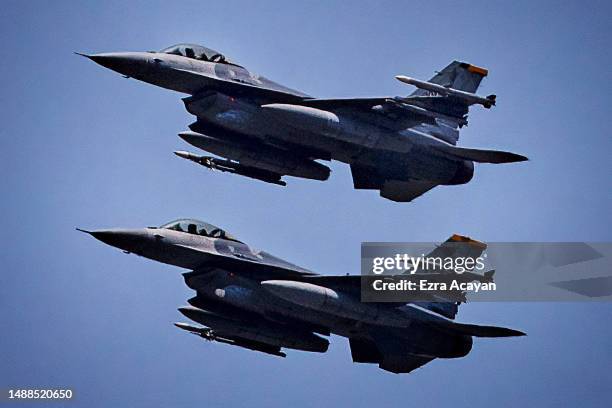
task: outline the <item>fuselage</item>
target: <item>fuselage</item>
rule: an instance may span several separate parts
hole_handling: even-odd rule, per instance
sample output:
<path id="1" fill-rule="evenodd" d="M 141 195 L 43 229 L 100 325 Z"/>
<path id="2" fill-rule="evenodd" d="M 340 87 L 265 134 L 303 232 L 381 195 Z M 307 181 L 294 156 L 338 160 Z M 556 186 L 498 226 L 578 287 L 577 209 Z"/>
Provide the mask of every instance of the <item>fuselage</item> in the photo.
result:
<path id="1" fill-rule="evenodd" d="M 141 229 L 116 229 L 89 232 L 96 238 L 108 244 L 129 252 L 160 262 L 193 270 L 185 275 L 186 284 L 198 293 L 192 304 L 203 309 L 230 316 L 234 313 L 256 315 L 274 322 L 300 322 L 308 327 L 321 328 L 335 334 L 349 338 L 363 334 L 364 327 L 370 327 L 372 331 L 384 329 L 403 339 L 412 349 L 424 356 L 444 358 L 462 357 L 470 351 L 472 344 L 471 336 L 447 333 L 429 324 L 432 320 L 439 321 L 445 319 L 409 304 L 399 307 L 392 307 L 382 304 L 361 304 L 358 299 L 346 298 L 334 308 L 327 306 L 305 305 L 299 301 L 280 296 L 269 287 L 275 276 L 283 276 L 282 281 L 289 284 L 317 286 L 299 282 L 313 273 L 262 251 L 258 251 L 237 240 L 203 236 L 197 233 L 159 228 Z"/>
<path id="2" fill-rule="evenodd" d="M 198 117 L 198 123 L 204 123 L 207 136 L 225 140 L 230 136 L 241 135 L 244 141 L 257 140 L 263 144 L 313 152 L 313 158 L 331 159 L 368 168 L 375 168 L 382 178 L 432 181 L 442 184 L 465 184 L 473 177 L 473 163 L 441 155 L 431 148 L 432 144 L 446 143 L 415 128 L 397 129 L 375 112 L 356 112 L 350 109 L 323 110 L 302 105 L 312 98 L 306 94 L 289 88 L 252 73 L 241 66 L 226 62 L 213 62 L 160 52 L 100 53 L 89 57 L 99 64 L 133 78 L 161 87 L 190 95 L 184 100 L 187 110 Z M 326 175 L 310 177 L 306 178 L 325 179 Z"/>

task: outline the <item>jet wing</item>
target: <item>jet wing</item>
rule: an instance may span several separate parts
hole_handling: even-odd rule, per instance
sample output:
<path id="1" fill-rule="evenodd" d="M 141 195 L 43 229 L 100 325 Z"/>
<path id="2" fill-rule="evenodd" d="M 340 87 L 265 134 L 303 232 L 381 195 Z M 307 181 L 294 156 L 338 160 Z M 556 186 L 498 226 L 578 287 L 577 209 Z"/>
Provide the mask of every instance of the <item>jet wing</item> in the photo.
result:
<path id="1" fill-rule="evenodd" d="M 308 99 L 300 103 L 303 105 L 326 110 L 331 110 L 343 108 L 351 108 L 363 110 L 370 110 L 372 107 L 383 104 L 390 98 L 384 97 L 371 97 L 369 98 L 329 98 L 331 99 L 319 98 Z"/>
<path id="2" fill-rule="evenodd" d="M 401 98 L 383 97 L 374 97 L 372 98 L 348 98 L 326 99 L 306 99 L 299 104 L 328 111 L 345 110 L 352 112 L 381 115 L 389 120 L 384 124 L 388 127 L 399 130 L 415 126 L 424 123 L 435 125 L 437 118 L 445 119 L 448 116 L 430 111 L 418 106 L 409 104 L 402 102 Z"/>
<path id="3" fill-rule="evenodd" d="M 392 120 L 387 125 L 400 130 L 422 124 L 439 125 L 438 119 L 453 128 L 467 125 L 467 116 L 469 109 L 469 104 L 458 98 L 450 96 L 416 96 L 402 97 L 391 97 L 353 98 L 322 99 L 316 98 L 302 100 L 301 105 L 327 110 L 349 110 L 364 113 L 378 113 Z"/>

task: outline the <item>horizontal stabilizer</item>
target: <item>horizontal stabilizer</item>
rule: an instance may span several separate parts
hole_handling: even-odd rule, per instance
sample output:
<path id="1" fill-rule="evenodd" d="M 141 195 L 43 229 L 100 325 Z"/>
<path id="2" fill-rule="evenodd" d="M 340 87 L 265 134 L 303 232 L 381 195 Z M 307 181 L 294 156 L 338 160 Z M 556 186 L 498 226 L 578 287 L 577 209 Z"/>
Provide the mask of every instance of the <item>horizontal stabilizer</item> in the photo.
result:
<path id="1" fill-rule="evenodd" d="M 467 148 L 458 147 L 451 145 L 437 145 L 436 148 L 446 154 L 456 158 L 481 163 L 509 163 L 527 161 L 527 157 L 517 154 L 509 152 L 490 150 L 486 150 Z"/>

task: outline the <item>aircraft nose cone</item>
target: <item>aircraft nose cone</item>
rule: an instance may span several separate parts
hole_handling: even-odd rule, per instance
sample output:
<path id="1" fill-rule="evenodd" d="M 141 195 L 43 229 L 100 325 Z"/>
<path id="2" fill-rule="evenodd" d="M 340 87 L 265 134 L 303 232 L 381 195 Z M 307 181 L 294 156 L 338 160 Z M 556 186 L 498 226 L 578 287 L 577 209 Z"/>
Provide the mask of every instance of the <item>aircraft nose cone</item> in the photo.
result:
<path id="1" fill-rule="evenodd" d="M 110 230 L 97 230 L 91 231 L 79 230 L 88 233 L 105 244 L 130 252 L 137 252 L 147 241 L 147 236 L 140 231 L 134 230 L 108 229 Z"/>
<path id="2" fill-rule="evenodd" d="M 99 54 L 86 55 L 86 57 L 100 65 L 110 69 L 114 69 L 126 63 L 126 57 L 121 54 L 117 53 L 103 53 Z"/>
<path id="3" fill-rule="evenodd" d="M 78 53 L 78 54 L 86 57 L 104 67 L 127 76 L 134 76 L 140 74 L 145 67 L 146 59 L 137 53 L 120 52 L 122 53 L 110 53 L 90 54 L 92 55 Z"/>
<path id="4" fill-rule="evenodd" d="M 116 231 L 110 230 L 96 230 L 89 233 L 95 238 L 109 245 L 114 246 L 119 246 L 120 243 L 125 240 L 126 237 L 121 233 Z"/>

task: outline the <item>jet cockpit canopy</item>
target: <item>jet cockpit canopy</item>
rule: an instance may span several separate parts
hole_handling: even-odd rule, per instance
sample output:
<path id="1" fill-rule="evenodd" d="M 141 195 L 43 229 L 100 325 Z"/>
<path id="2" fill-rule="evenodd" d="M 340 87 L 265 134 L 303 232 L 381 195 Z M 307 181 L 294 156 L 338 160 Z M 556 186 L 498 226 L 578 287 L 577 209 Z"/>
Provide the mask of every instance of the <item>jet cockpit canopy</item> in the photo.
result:
<path id="1" fill-rule="evenodd" d="M 224 55 L 212 49 L 195 44 L 184 43 L 171 46 L 163 49 L 158 52 L 163 53 L 177 55 L 198 60 L 220 63 L 232 64 Z"/>
<path id="2" fill-rule="evenodd" d="M 207 237 L 224 239 L 239 242 L 241 242 L 233 236 L 220 228 L 205 222 L 193 219 L 179 219 L 160 226 L 159 228 L 166 229 L 198 235 Z"/>

